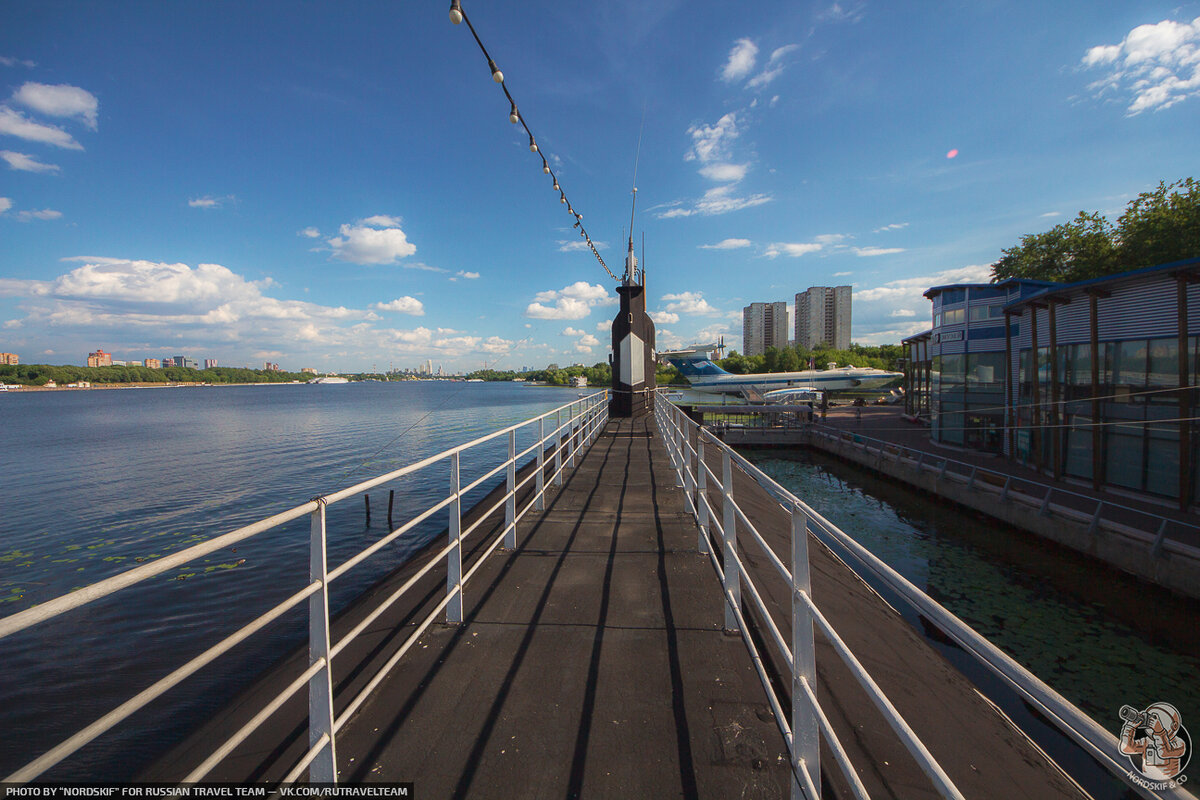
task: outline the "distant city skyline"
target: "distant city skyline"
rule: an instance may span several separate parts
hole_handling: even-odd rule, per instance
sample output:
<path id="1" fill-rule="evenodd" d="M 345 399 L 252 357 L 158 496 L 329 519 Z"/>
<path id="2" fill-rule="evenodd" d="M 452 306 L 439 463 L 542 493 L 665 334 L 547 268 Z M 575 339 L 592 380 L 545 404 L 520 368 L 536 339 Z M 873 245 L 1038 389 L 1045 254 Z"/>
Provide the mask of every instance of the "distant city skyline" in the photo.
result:
<path id="1" fill-rule="evenodd" d="M 231 365 L 277 364 L 342 372 L 432 360 L 449 372 L 532 363 L 607 362 L 615 289 L 564 211 L 579 211 L 601 256 L 620 273 L 640 137 L 633 236 L 646 268 L 648 299 L 661 350 L 723 337 L 740 351 L 743 307 L 809 286 L 852 286 L 853 342 L 894 343 L 930 326 L 926 287 L 987 280 L 1002 250 L 1087 210 L 1114 217 L 1139 193 L 1195 173 L 1194 134 L 1200 120 L 1195 54 L 1200 51 L 1200 2 L 1010 1 L 955 6 L 769 0 L 756 6 L 701 2 L 465 5 L 537 139 L 535 154 L 465 26 L 451 25 L 444 6 L 365 1 L 352 7 L 260 0 L 238 6 L 237 24 L 196 0 L 164 4 L 11 0 L 0 35 L 0 344 L 24 363 L 77 363 L 100 343 L 120 360 L 180 355 Z M 564 194 L 541 169 L 544 155 Z"/>

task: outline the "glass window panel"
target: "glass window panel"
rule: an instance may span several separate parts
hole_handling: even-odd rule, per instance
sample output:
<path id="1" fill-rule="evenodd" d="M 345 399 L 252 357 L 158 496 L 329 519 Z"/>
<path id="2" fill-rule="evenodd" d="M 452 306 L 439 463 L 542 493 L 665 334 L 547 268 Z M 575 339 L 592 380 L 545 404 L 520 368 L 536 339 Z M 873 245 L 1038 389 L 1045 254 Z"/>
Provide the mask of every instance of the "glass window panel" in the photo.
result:
<path id="1" fill-rule="evenodd" d="M 1166 431 L 1152 431 L 1149 435 L 1146 477 L 1146 491 L 1156 494 L 1171 497 L 1178 497 L 1179 463 L 1179 446 L 1177 433 L 1173 435 Z"/>
<path id="2" fill-rule="evenodd" d="M 947 325 L 956 324 L 961 324 L 964 320 L 965 310 L 961 308 L 949 310 L 943 312 L 943 324 Z"/>
<path id="3" fill-rule="evenodd" d="M 1068 430 L 1065 463 L 1065 470 L 1068 475 L 1088 479 L 1092 478 L 1092 434 L 1090 426 L 1091 418 L 1083 416 L 1072 416 L 1072 427 Z"/>
<path id="4" fill-rule="evenodd" d="M 1147 357 L 1148 348 L 1146 340 L 1133 340 L 1117 343 L 1114 365 L 1114 374 L 1113 383 L 1119 386 L 1130 387 L 1131 390 L 1144 388 L 1146 383 Z"/>
<path id="5" fill-rule="evenodd" d="M 942 294 L 942 304 L 946 305 L 965 302 L 966 296 L 966 288 L 958 288 L 944 291 Z"/>
<path id="6" fill-rule="evenodd" d="M 1138 426 L 1122 426 L 1109 428 L 1106 435 L 1106 465 L 1108 482 L 1117 485 L 1142 490 L 1144 461 L 1143 454 L 1143 437 Z"/>
<path id="7" fill-rule="evenodd" d="M 1178 342 L 1174 337 L 1169 339 L 1157 339 L 1149 341 L 1149 372 L 1147 382 L 1150 388 L 1176 387 L 1179 385 Z"/>
<path id="8" fill-rule="evenodd" d="M 1005 376 L 1004 352 L 993 352 L 991 353 L 973 353 L 968 355 L 967 360 L 966 380 L 970 388 L 998 388 L 1002 386 Z"/>

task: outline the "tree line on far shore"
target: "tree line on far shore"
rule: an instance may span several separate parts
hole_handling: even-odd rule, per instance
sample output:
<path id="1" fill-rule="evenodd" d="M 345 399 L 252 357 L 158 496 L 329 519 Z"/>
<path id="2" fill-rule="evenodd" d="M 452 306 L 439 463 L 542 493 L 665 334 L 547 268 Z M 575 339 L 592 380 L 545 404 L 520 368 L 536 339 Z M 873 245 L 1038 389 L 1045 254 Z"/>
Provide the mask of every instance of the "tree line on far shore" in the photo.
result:
<path id="1" fill-rule="evenodd" d="M 72 383 L 85 382 L 96 384 L 191 383 L 230 384 L 237 383 L 278 383 L 312 379 L 311 374 L 257 370 L 234 367 L 214 367 L 201 370 L 182 367 L 170 367 L 158 369 L 135 366 L 86 367 L 67 365 L 22 364 L 18 365 L 0 365 L 0 383 L 33 386 L 42 386 L 51 381 L 61 386 Z"/>

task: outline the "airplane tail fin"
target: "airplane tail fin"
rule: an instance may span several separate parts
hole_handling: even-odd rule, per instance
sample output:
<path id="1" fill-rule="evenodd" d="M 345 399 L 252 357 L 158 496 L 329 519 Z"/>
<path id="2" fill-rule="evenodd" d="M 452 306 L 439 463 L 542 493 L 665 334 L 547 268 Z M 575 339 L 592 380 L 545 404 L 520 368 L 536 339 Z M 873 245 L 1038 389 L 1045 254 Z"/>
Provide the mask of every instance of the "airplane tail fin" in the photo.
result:
<path id="1" fill-rule="evenodd" d="M 689 378 L 694 377 L 730 374 L 708 359 L 693 359 L 668 357 L 668 361 L 685 377 Z"/>

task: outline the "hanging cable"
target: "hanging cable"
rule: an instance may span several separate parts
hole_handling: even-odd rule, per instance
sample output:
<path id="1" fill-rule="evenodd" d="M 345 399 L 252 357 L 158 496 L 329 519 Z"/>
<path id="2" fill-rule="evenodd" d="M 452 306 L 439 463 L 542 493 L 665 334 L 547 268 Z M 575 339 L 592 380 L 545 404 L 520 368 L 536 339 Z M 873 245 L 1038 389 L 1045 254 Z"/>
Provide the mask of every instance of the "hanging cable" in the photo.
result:
<path id="1" fill-rule="evenodd" d="M 514 124 L 520 124 L 529 137 L 529 148 L 531 152 L 540 156 L 543 173 L 551 175 L 554 189 L 560 192 L 560 203 L 567 205 L 569 213 L 576 218 L 576 223 L 580 228 L 581 238 L 603 268 L 614 281 L 620 280 L 607 265 L 582 224 L 583 215 L 577 213 L 567 198 L 549 162 L 541 152 L 533 133 L 528 124 L 524 114 L 520 111 L 505 82 L 504 75 L 488 52 L 467 15 L 462 9 L 460 0 L 451 0 L 449 19 L 455 26 L 465 21 L 483 55 L 487 62 L 493 81 L 499 84 L 510 104 L 509 120 Z"/>

